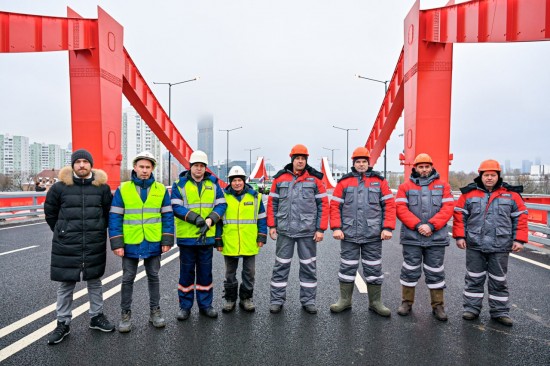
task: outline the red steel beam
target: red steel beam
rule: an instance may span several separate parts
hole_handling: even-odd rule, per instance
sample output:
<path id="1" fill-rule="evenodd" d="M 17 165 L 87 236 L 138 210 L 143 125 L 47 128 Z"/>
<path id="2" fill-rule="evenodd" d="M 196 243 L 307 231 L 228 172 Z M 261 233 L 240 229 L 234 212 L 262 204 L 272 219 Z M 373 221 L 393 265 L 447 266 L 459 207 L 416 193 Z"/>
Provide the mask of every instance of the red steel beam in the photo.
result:
<path id="1" fill-rule="evenodd" d="M 193 150 L 170 119 L 153 93 L 135 64 L 128 53 L 124 48 L 125 66 L 123 80 L 123 93 L 142 118 L 164 145 L 173 155 L 179 161 L 187 168 L 189 168 L 188 160 Z"/>
<path id="2" fill-rule="evenodd" d="M 441 43 L 460 43 L 513 42 L 535 41 L 550 40 L 550 0 L 476 0 L 468 2 L 439 8 L 420 11 L 424 19 L 425 35 L 423 41 Z"/>
<path id="3" fill-rule="evenodd" d="M 97 19 L 67 18 L 32 15 L 3 12 L 0 11 L 0 53 L 42 52 L 51 51 L 76 50 L 92 49 L 97 47 Z"/>
<path id="4" fill-rule="evenodd" d="M 388 140 L 396 125 L 403 111 L 404 107 L 403 78 L 403 62 L 404 52 L 402 50 L 388 87 L 388 89 L 366 143 L 365 146 L 370 152 L 370 165 L 374 166 L 377 160 L 382 153 Z"/>

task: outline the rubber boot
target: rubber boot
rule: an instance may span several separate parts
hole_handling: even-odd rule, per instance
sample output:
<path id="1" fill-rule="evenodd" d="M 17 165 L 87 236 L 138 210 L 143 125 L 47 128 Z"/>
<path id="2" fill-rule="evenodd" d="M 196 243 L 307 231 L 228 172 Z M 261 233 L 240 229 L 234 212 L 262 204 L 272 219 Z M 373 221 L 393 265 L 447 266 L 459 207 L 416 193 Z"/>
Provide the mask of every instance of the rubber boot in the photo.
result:
<path id="1" fill-rule="evenodd" d="M 330 311 L 334 313 L 339 313 L 343 311 L 351 308 L 352 304 L 352 297 L 354 286 L 354 282 L 340 282 L 340 297 L 337 303 L 330 305 Z"/>
<path id="2" fill-rule="evenodd" d="M 415 287 L 412 287 L 402 286 L 402 303 L 399 307 L 397 311 L 398 315 L 405 316 L 409 315 L 412 309 L 412 306 L 414 302 L 415 292 Z"/>
<path id="3" fill-rule="evenodd" d="M 385 317 L 391 317 L 391 310 L 384 306 L 381 300 L 381 285 L 371 284 L 367 284 L 368 293 L 369 301 L 369 309 L 373 311 L 379 315 Z"/>
<path id="4" fill-rule="evenodd" d="M 431 289 L 430 291 L 431 299 L 432 313 L 437 320 L 444 321 L 448 320 L 447 314 L 445 313 L 444 304 L 444 293 L 443 289 Z"/>

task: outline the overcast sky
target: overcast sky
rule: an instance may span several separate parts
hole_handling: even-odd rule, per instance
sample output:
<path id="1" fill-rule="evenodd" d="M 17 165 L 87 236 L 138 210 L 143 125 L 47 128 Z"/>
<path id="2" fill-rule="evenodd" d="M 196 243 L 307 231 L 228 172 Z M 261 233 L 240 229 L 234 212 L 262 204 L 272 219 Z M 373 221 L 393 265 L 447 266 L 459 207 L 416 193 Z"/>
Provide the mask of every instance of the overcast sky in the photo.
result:
<path id="1" fill-rule="evenodd" d="M 283 0 L 271 1 L 251 0 L 153 1 L 28 0 L 8 1 L 0 0 L 0 11 L 65 17 L 67 4 L 85 18 L 97 18 L 97 3 L 124 27 L 124 45 L 164 108 L 168 111 L 168 87 L 153 82 L 177 82 L 200 76 L 199 81 L 172 87 L 172 119 L 192 147 L 196 148 L 197 134 L 196 121 L 201 114 L 212 114 L 214 118 L 215 155 L 212 161 L 226 160 L 226 134 L 217 130 L 244 127 L 230 133 L 230 160 L 248 160 L 249 153 L 244 149 L 260 147 L 252 156 L 262 155 L 277 168 L 289 161 L 288 152 L 293 144 L 304 143 L 310 148 L 310 165 L 318 166 L 320 157 L 331 155 L 323 147 L 335 149 L 335 164 L 346 165 L 346 133 L 331 127 L 358 128 L 349 135 L 350 151 L 366 142 L 384 94 L 384 85 L 355 78 L 356 73 L 383 81 L 391 77 L 403 44 L 403 21 L 414 2 L 410 0 L 354 0 L 344 1 L 312 0 Z M 539 156 L 543 163 L 550 164 L 550 42 L 532 42 L 512 44 L 459 44 L 454 46 L 451 151 L 455 156 L 451 170 L 474 170 L 481 160 L 491 157 L 500 161 L 511 160 L 513 167 L 520 167 L 522 159 L 533 160 Z M 0 132 L 28 136 L 32 142 L 56 143 L 65 146 L 71 139 L 69 89 L 67 52 L 0 55 L 0 107 L 2 111 Z M 403 148 L 401 120 L 388 145 L 388 170 L 401 170 L 397 156 Z M 447 0 L 421 1 L 421 9 L 446 5 Z M 375 168 L 383 171 L 381 158 Z"/>

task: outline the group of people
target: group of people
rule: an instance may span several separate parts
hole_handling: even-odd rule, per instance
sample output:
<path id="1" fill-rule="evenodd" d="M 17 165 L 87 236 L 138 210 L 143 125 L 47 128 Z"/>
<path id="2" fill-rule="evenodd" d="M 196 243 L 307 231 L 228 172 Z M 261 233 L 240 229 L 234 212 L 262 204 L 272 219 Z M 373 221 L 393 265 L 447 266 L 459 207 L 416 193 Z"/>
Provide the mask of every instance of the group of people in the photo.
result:
<path id="1" fill-rule="evenodd" d="M 240 166 L 233 166 L 228 175 L 229 185 L 223 190 L 216 177 L 207 170 L 208 158 L 203 151 L 194 151 L 189 158 L 189 170 L 182 172 L 169 193 L 165 186 L 155 181 L 156 158 L 146 150 L 134 157 L 131 181 L 123 182 L 112 196 L 104 171 L 93 168 L 93 157 L 86 149 L 77 150 L 71 156 L 71 166 L 60 170 L 59 180 L 48 192 L 44 208 L 46 220 L 53 232 L 51 266 L 51 279 L 60 283 L 57 295 L 57 327 L 48 337 L 48 344 L 58 344 L 70 333 L 72 297 L 76 282 L 86 280 L 90 302 L 90 328 L 106 332 L 114 331 L 115 327 L 104 315 L 101 277 L 105 272 L 107 228 L 113 254 L 122 257 L 121 317 L 117 330 L 123 333 L 131 331 L 132 295 L 139 260 L 143 260 L 148 280 L 150 321 L 154 327 L 162 328 L 167 324 L 161 312 L 159 275 L 161 254 L 170 250 L 175 241 L 179 247 L 180 275 L 178 287 L 179 307 L 176 318 L 182 321 L 189 319 L 195 296 L 200 314 L 214 319 L 219 315 L 212 305 L 213 297 L 212 261 L 214 248 L 224 255 L 225 269 L 223 313 L 235 310 L 237 299 L 243 311 L 254 312 L 255 257 L 269 236 L 276 241 L 275 258 L 270 285 L 270 313 L 280 313 L 286 300 L 286 289 L 295 245 L 299 256 L 300 301 L 305 312 L 316 315 L 316 260 L 317 244 L 323 240 L 325 231 L 330 227 L 333 237 L 341 242 L 339 273 L 340 293 L 338 301 L 330 306 L 330 312 L 338 313 L 351 308 L 355 277 L 361 261 L 368 290 L 369 310 L 388 318 L 392 312 L 382 303 L 382 241 L 391 239 L 397 218 L 402 222 L 400 239 L 403 255 L 401 271 L 402 300 L 397 312 L 401 316 L 409 315 L 413 306 L 416 286 L 423 270 L 431 298 L 432 313 L 437 320 L 447 321 L 444 304 L 445 275 L 444 266 L 445 248 L 450 242 L 446 223 L 453 217 L 453 236 L 459 249 L 466 249 L 466 272 L 463 299 L 465 320 L 475 320 L 481 312 L 485 280 L 488 276 L 490 317 L 502 324 L 512 326 L 506 277 L 509 252 L 519 252 L 527 241 L 527 211 L 520 194 L 523 187 L 510 185 L 502 181 L 500 164 L 494 160 L 486 160 L 478 167 L 479 176 L 469 185 L 461 189 L 462 194 L 455 204 L 449 184 L 441 180 L 428 154 L 420 154 L 415 158 L 410 179 L 400 185 L 395 198 L 383 176 L 371 168 L 369 150 L 359 146 L 352 154 L 353 168 L 339 180 L 330 200 L 322 182 L 323 174 L 308 165 L 309 152 L 306 146 L 297 144 L 290 151 L 291 162 L 274 175 L 266 209 L 261 195 L 246 183 L 246 174 Z M 237 277 L 239 258 L 243 258 L 240 287 Z"/>

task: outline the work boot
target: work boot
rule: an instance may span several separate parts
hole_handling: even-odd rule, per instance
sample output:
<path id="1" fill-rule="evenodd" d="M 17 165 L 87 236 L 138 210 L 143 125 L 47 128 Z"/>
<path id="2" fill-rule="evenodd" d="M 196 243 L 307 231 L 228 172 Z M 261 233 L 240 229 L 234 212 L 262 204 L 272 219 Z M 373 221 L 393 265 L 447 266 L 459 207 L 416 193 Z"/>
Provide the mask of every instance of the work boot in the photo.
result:
<path id="1" fill-rule="evenodd" d="M 354 286 L 354 282 L 340 282 L 340 297 L 338 301 L 334 304 L 330 305 L 330 311 L 334 313 L 339 313 L 343 311 L 351 308 L 352 304 L 352 297 Z"/>
<path id="2" fill-rule="evenodd" d="M 150 311 L 150 315 L 149 322 L 151 322 L 155 328 L 162 328 L 166 326 L 166 324 L 165 320 L 162 316 L 161 312 L 160 307 L 156 307 L 151 309 Z"/>
<path id="3" fill-rule="evenodd" d="M 47 339 L 47 343 L 51 345 L 54 345 L 59 343 L 62 342 L 65 337 L 70 334 L 70 328 L 69 324 L 66 324 L 62 322 L 58 321 L 57 326 L 52 333 L 50 333 Z"/>
<path id="4" fill-rule="evenodd" d="M 212 306 L 203 309 L 199 309 L 199 313 L 202 315 L 206 316 L 213 319 L 218 317 L 218 313 L 217 312 Z"/>
<path id="5" fill-rule="evenodd" d="M 379 315 L 385 317 L 391 317 L 391 310 L 384 306 L 381 300 L 381 285 L 367 284 L 368 293 L 369 301 L 369 310 L 373 311 Z"/>
<path id="6" fill-rule="evenodd" d="M 317 312 L 318 312 L 316 307 L 315 304 L 307 304 L 309 305 L 304 305 L 302 306 L 303 310 L 307 312 L 309 314 L 317 314 Z"/>
<path id="7" fill-rule="evenodd" d="M 508 326 L 513 326 L 513 322 L 511 318 L 507 316 L 503 316 L 499 317 L 491 318 L 495 321 L 503 325 Z"/>
<path id="8" fill-rule="evenodd" d="M 240 308 L 247 312 L 254 312 L 255 310 L 255 306 L 251 297 L 246 299 L 241 299 L 239 303 Z"/>
<path id="9" fill-rule="evenodd" d="M 271 304 L 270 307 L 270 313 L 275 314 L 280 313 L 282 309 L 283 305 L 281 304 Z"/>
<path id="10" fill-rule="evenodd" d="M 408 316 L 410 313 L 412 309 L 412 304 L 414 303 L 415 291 L 415 287 L 412 287 L 402 286 L 402 302 L 397 311 L 398 314 L 402 316 Z"/>
<path id="11" fill-rule="evenodd" d="M 462 317 L 465 320 L 474 320 L 478 318 L 479 316 L 479 315 L 468 311 L 464 311 Z"/>
<path id="12" fill-rule="evenodd" d="M 444 293 L 443 289 L 430 289 L 432 313 L 437 320 L 442 321 L 447 321 L 448 319 L 447 315 L 444 308 Z"/>
<path id="13" fill-rule="evenodd" d="M 91 318 L 89 328 L 99 330 L 103 332 L 111 332 L 115 330 L 115 326 L 109 322 L 106 316 L 102 313 L 99 314 Z"/>
<path id="14" fill-rule="evenodd" d="M 126 333 L 131 331 L 131 310 L 122 310 L 121 315 L 121 319 L 118 326 L 118 329 L 120 333 Z"/>
<path id="15" fill-rule="evenodd" d="M 190 316 L 190 309 L 186 309 L 180 308 L 176 316 L 177 320 L 182 321 L 187 320 Z"/>
<path id="16" fill-rule="evenodd" d="M 226 299 L 223 306 L 222 311 L 222 312 L 227 313 L 231 312 L 235 309 L 236 303 L 235 301 L 228 300 Z"/>

